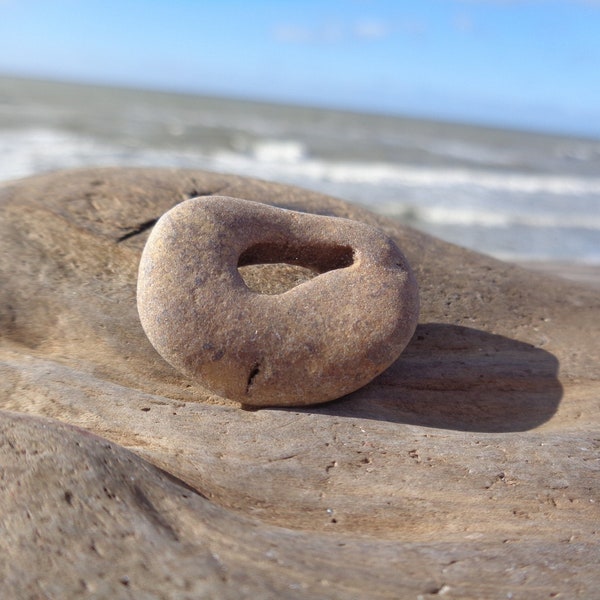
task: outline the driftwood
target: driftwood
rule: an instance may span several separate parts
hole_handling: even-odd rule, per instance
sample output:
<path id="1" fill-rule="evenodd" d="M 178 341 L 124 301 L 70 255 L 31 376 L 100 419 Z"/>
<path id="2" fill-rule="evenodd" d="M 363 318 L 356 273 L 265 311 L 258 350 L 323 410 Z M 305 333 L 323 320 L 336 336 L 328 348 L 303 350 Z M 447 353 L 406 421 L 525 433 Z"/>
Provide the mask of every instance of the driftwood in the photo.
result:
<path id="1" fill-rule="evenodd" d="M 599 395 L 600 294 L 594 290 L 541 275 L 447 244 L 350 204 L 307 191 L 239 177 L 192 171 L 105 169 L 56 173 L 3 185 L 0 192 L 0 598 L 430 598 L 592 598 L 600 590 Z M 138 261 L 150 228 L 159 216 L 184 198 L 212 194 L 229 195 L 320 214 L 344 216 L 379 226 L 399 243 L 415 270 L 421 289 L 421 317 L 415 336 L 400 359 L 368 386 L 335 402 L 299 409 L 246 410 L 189 382 L 161 359 L 144 336 L 136 310 L 135 293 Z M 295 267 L 249 267 L 245 276 L 255 289 L 283 289 L 307 274 Z"/>

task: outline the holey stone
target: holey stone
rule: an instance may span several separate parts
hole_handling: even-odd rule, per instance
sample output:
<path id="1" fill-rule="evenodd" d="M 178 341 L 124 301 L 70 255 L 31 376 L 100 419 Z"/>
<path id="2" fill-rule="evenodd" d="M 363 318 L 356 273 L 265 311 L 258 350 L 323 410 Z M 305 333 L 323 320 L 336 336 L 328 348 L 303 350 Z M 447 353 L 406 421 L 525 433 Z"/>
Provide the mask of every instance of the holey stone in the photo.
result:
<path id="1" fill-rule="evenodd" d="M 214 393 L 250 406 L 289 406 L 313 404 L 335 399 L 362 387 L 394 362 L 414 334 L 418 315 L 418 289 L 408 262 L 393 241 L 377 228 L 347 219 L 298 212 L 235 198 L 214 196 L 186 200 L 163 215 L 152 230 L 143 252 L 139 269 L 137 299 L 141 324 L 154 347 L 166 361 Z M 307 267 L 318 275 L 280 294 L 269 295 L 250 290 L 237 268 L 262 263 L 285 263 Z"/>

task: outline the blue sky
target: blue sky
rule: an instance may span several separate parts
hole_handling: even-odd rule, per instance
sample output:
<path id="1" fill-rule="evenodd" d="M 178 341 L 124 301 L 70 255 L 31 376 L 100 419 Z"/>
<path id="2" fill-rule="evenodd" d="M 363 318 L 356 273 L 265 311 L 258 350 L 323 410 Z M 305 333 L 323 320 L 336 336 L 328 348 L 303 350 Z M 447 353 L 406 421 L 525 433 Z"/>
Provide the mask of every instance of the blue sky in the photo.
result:
<path id="1" fill-rule="evenodd" d="M 153 88 L 419 116 L 600 136 L 600 0 L 297 0 L 206 0 L 0 0 L 0 74 L 18 75 Z"/>

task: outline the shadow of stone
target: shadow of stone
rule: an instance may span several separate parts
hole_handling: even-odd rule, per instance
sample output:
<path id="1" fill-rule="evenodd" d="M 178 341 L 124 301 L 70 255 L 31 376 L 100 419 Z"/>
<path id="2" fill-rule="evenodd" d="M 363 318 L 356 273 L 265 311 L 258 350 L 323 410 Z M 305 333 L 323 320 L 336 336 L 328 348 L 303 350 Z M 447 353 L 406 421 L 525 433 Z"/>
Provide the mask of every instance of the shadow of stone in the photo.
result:
<path id="1" fill-rule="evenodd" d="M 319 406 L 302 409 L 302 411 L 339 416 L 363 418 L 430 427 L 476 432 L 512 432 L 529 430 L 549 420 L 556 411 L 562 397 L 563 389 L 557 377 L 559 362 L 551 353 L 528 344 L 505 337 L 466 327 L 435 323 L 419 324 L 411 342 L 399 359 L 367 386 L 338 400 Z"/>

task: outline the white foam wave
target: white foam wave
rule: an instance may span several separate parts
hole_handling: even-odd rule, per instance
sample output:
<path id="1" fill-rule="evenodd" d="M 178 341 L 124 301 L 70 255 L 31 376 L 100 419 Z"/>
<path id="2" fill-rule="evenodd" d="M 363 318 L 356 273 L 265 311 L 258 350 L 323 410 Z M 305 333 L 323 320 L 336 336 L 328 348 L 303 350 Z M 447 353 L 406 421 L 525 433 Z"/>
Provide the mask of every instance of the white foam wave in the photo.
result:
<path id="1" fill-rule="evenodd" d="M 210 158 L 193 151 L 183 151 L 177 152 L 143 148 L 133 143 L 122 145 L 103 142 L 93 138 L 53 129 L 39 128 L 31 128 L 26 130 L 0 131 L 0 182 L 53 170 L 92 166 L 150 166 L 210 168 L 214 164 Z"/>
<path id="2" fill-rule="evenodd" d="M 214 155 L 215 163 L 225 169 L 260 177 L 285 180 L 306 185 L 310 179 L 315 189 L 319 189 L 319 182 L 334 182 L 342 192 L 359 183 L 370 190 L 371 206 L 381 212 L 392 215 L 409 215 L 419 221 L 431 224 L 468 227 L 505 228 L 516 226 L 539 228 L 600 230 L 600 216 L 590 215 L 589 210 L 567 211 L 563 208 L 569 197 L 596 195 L 600 203 L 600 179 L 550 176 L 535 176 L 449 169 L 430 169 L 390 164 L 332 163 L 310 159 L 274 162 L 263 160 L 259 164 L 247 155 L 222 151 Z M 386 203 L 373 201 L 373 190 L 381 186 L 396 188 L 418 189 L 422 197 L 433 191 L 439 200 L 432 203 L 405 204 L 397 201 Z M 521 202 L 508 206 L 498 200 L 498 194 L 559 195 L 565 198 L 562 210 L 552 210 L 544 201 L 545 211 L 541 207 L 525 209 Z M 471 202 L 481 191 L 490 192 L 493 198 L 477 203 Z"/>
<path id="3" fill-rule="evenodd" d="M 95 165 L 196 167 L 221 171 L 231 171 L 252 176 L 296 183 L 331 193 L 332 184 L 338 194 L 344 197 L 353 197 L 351 192 L 361 188 L 358 200 L 389 214 L 411 214 L 419 221 L 436 225 L 497 228 L 520 226 L 535 228 L 574 228 L 600 231 L 600 216 L 586 208 L 596 197 L 600 204 L 600 179 L 508 173 L 460 169 L 417 167 L 386 163 L 339 162 L 318 160 L 307 155 L 306 147 L 296 140 L 268 138 L 258 141 L 235 152 L 222 150 L 207 155 L 193 149 L 175 151 L 122 146 L 54 129 L 0 130 L 0 181 L 55 169 Z M 551 208 L 546 201 L 527 210 L 520 200 L 509 205 L 499 201 L 499 194 L 561 195 L 560 207 Z M 415 190 L 428 201 L 398 201 L 404 190 Z M 577 196 L 589 196 L 578 210 L 568 210 L 564 207 Z M 392 191 L 386 195 L 395 199 L 387 204 L 380 192 L 385 185 Z M 479 194 L 491 192 L 491 197 Z"/>
<path id="4" fill-rule="evenodd" d="M 431 188 L 450 188 L 465 187 L 525 194 L 579 195 L 600 194 L 600 178 L 591 178 L 571 176 L 533 175 L 510 172 L 502 172 L 468 169 L 433 168 L 387 163 L 343 162 L 318 160 L 311 158 L 305 158 L 301 145 L 278 145 L 258 153 L 263 168 L 269 167 L 272 172 L 279 172 L 283 175 L 352 184 L 363 184 Z M 217 151 L 213 156 L 215 160 L 231 167 L 246 171 L 254 165 L 250 164 L 253 157 L 226 151 Z M 283 157 L 284 161 L 277 158 L 278 153 Z"/>
<path id="5" fill-rule="evenodd" d="M 268 163 L 276 163 L 297 164 L 305 158 L 306 154 L 306 149 L 303 143 L 293 140 L 277 140 L 266 139 L 254 143 L 252 147 L 252 154 L 253 158 L 261 162 Z"/>
<path id="6" fill-rule="evenodd" d="M 504 213 L 497 211 L 490 211 L 479 208 L 471 208 L 436 205 L 431 207 L 418 207 L 417 214 L 419 219 L 433 224 L 457 226 L 502 227 L 512 227 L 517 226 L 533 228 L 549 228 L 563 229 L 568 228 L 577 229 L 600 230 L 600 217 L 595 217 L 588 215 L 573 215 L 541 213 Z M 395 210 L 387 212 L 398 212 Z"/>
<path id="7" fill-rule="evenodd" d="M 50 170 L 83 166 L 87 164 L 107 164 L 115 160 L 115 148 L 110 145 L 105 145 L 86 137 L 79 136 L 53 129 L 34 128 L 23 131 L 0 131 L 0 180 L 12 179 Z"/>
<path id="8" fill-rule="evenodd" d="M 588 195 L 600 195 L 600 178 L 541 174 L 529 174 L 472 169 L 436 168 L 379 162 L 351 162 L 329 161 L 308 157 L 306 148 L 302 143 L 292 139 L 262 139 L 253 143 L 249 148 L 240 148 L 236 151 L 220 150 L 207 154 L 192 148 L 187 150 L 169 151 L 124 147 L 53 129 L 28 129 L 30 130 L 0 131 L 0 179 L 26 175 L 42 170 L 90 164 L 117 163 L 121 164 L 164 163 L 169 165 L 179 162 L 183 167 L 198 164 L 264 177 L 333 182 L 341 184 L 358 184 L 451 191 L 460 188 L 523 194 L 547 194 L 567 196 Z"/>

